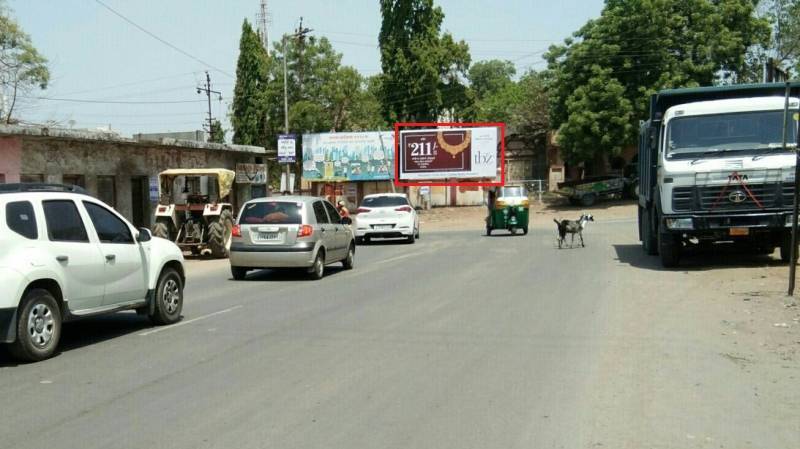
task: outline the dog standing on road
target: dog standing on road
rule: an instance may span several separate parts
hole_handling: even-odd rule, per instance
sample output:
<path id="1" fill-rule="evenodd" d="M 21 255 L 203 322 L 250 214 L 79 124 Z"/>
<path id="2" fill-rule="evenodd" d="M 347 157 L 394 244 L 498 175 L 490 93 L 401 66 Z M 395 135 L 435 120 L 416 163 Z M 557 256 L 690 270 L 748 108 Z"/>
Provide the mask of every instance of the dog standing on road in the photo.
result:
<path id="1" fill-rule="evenodd" d="M 567 233 L 571 234 L 571 239 L 570 248 L 572 248 L 574 243 L 574 238 L 577 233 L 580 239 L 581 246 L 585 247 L 584 241 L 582 236 L 582 232 L 587 223 L 594 220 L 592 215 L 584 213 L 578 220 L 567 220 L 565 219 L 560 221 L 555 219 L 554 220 L 558 228 L 558 246 L 560 250 L 566 239 Z"/>

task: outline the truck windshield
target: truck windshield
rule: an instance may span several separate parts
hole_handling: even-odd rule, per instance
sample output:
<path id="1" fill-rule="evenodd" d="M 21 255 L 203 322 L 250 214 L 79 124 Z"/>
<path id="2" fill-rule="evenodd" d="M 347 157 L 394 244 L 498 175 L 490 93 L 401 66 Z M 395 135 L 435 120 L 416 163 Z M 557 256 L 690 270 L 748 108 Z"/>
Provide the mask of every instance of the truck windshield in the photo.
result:
<path id="1" fill-rule="evenodd" d="M 745 154 L 757 154 L 762 152 L 782 149 L 784 110 L 772 111 L 763 111 L 679 117 L 672 119 L 669 123 L 667 131 L 667 158 L 673 158 L 721 155 L 730 153 Z M 789 110 L 787 133 L 787 147 L 796 144 L 797 110 Z"/>

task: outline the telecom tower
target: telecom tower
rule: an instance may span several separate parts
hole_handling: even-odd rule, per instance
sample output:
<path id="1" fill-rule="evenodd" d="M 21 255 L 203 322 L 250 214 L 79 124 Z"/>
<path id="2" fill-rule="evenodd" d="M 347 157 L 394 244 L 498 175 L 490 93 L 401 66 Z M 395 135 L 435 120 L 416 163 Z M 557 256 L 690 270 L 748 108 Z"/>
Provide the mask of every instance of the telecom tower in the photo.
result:
<path id="1" fill-rule="evenodd" d="M 257 16 L 258 27 L 263 46 L 265 50 L 269 53 L 269 43 L 268 26 L 271 22 L 271 18 L 268 9 L 267 4 L 267 0 L 260 0 L 260 10 Z"/>

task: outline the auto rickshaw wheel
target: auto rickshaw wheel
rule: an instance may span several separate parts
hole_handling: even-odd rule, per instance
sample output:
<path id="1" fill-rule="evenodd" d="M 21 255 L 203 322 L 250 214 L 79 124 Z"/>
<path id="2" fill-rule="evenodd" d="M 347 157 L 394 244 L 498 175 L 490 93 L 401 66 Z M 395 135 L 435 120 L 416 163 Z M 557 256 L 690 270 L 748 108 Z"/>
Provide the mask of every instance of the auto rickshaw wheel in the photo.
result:
<path id="1" fill-rule="evenodd" d="M 486 230 L 486 235 L 489 236 L 491 235 L 492 229 L 491 227 L 487 225 Z"/>
<path id="2" fill-rule="evenodd" d="M 522 228 L 523 234 L 523 235 L 527 235 L 528 231 L 528 227 L 527 226 Z"/>

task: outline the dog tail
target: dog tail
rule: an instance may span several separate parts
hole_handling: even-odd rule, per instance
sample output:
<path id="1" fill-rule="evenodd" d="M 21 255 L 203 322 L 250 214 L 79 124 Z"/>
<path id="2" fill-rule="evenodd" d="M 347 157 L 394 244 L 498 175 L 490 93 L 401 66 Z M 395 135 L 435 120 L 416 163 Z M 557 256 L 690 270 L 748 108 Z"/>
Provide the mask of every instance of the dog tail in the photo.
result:
<path id="1" fill-rule="evenodd" d="M 553 220 L 556 224 L 560 226 L 560 222 L 554 218 Z"/>

